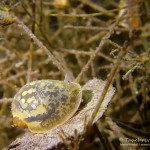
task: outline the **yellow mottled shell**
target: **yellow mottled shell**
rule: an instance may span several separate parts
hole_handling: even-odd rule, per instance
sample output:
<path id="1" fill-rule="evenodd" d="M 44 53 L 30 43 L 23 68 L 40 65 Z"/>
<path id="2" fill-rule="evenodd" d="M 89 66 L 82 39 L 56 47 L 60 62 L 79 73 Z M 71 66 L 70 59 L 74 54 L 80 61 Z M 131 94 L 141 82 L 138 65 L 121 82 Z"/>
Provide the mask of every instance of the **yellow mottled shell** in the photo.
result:
<path id="1" fill-rule="evenodd" d="M 55 5 L 60 8 L 64 8 L 68 6 L 68 0 L 55 0 Z"/>
<path id="2" fill-rule="evenodd" d="M 6 27 L 11 24 L 15 22 L 16 21 L 13 15 L 12 16 L 9 12 L 0 10 L 0 27 L 4 28 L 5 27 Z"/>
<path id="3" fill-rule="evenodd" d="M 51 129 L 60 125 L 66 121 L 73 116 L 73 115 L 77 110 L 81 102 L 82 97 L 82 93 L 80 85 L 76 83 L 71 82 L 67 82 L 55 80 L 38 80 L 25 85 L 26 86 L 22 87 L 16 95 L 14 99 L 15 99 L 12 103 L 12 112 L 14 119 L 14 125 L 16 126 L 25 127 L 27 126 L 31 132 L 37 133 L 41 133 Z"/>

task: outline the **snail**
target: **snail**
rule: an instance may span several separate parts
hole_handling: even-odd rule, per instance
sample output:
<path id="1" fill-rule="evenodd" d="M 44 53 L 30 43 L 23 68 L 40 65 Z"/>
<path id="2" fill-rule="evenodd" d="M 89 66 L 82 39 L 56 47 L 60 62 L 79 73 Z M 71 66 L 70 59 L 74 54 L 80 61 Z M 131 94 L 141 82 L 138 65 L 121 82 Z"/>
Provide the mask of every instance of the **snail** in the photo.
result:
<path id="1" fill-rule="evenodd" d="M 0 10 L 0 27 L 3 28 L 4 28 L 14 23 L 15 21 L 16 23 L 16 20 L 14 16 L 9 13 L 9 10 Z"/>
<path id="2" fill-rule="evenodd" d="M 61 125 L 71 118 L 79 108 L 82 98 L 82 92 L 81 87 L 78 83 L 61 81 L 57 80 L 38 80 L 27 84 L 21 88 L 15 96 L 11 107 L 13 118 L 14 126 L 17 126 L 23 128 L 28 128 L 31 132 L 36 133 L 42 133 Z"/>

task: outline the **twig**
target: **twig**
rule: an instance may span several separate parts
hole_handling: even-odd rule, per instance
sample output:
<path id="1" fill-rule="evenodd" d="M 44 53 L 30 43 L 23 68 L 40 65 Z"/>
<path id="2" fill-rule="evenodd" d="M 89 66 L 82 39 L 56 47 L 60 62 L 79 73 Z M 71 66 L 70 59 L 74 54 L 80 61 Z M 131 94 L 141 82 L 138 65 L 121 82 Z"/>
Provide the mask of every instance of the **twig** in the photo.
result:
<path id="1" fill-rule="evenodd" d="M 29 54 L 28 68 L 27 77 L 27 82 L 28 84 L 31 80 L 31 78 L 32 66 L 33 54 L 34 46 L 32 38 L 31 40 Z M 36 1 L 32 0 L 32 12 L 33 16 L 32 25 L 32 32 L 34 35 L 35 31 L 35 27 L 36 13 L 36 7 L 35 2 Z"/>
<path id="2" fill-rule="evenodd" d="M 125 51 L 127 48 L 127 42 L 125 42 L 123 48 L 122 52 L 121 50 L 116 61 L 115 65 L 112 69 L 109 76 L 106 84 L 101 97 L 100 100 L 99 100 L 97 105 L 91 117 L 91 123 L 92 123 L 96 116 L 103 101 L 105 97 L 112 82 L 115 75 L 115 73 L 116 73 L 122 59 L 126 53 L 126 51 Z"/>
<path id="3" fill-rule="evenodd" d="M 115 29 L 118 24 L 121 20 L 122 18 L 125 14 L 125 13 L 121 15 L 111 27 L 109 32 L 103 37 L 99 45 L 96 49 L 95 51 L 91 56 L 87 63 L 83 68 L 75 80 L 77 82 L 79 82 L 81 78 L 81 77 L 83 74 L 89 67 L 91 63 L 100 51 L 102 51 L 103 48 L 107 41 L 114 32 Z"/>
<path id="4" fill-rule="evenodd" d="M 111 150 L 110 147 L 108 143 L 106 143 L 105 139 L 99 129 L 97 124 L 95 123 L 93 126 L 99 138 L 102 143 L 103 146 L 105 150 Z"/>
<path id="5" fill-rule="evenodd" d="M 55 58 L 53 54 L 45 47 L 47 46 L 44 46 L 42 42 L 36 37 L 26 25 L 16 17 L 15 16 L 16 21 L 20 27 L 22 27 L 25 32 L 26 32 L 29 37 L 30 35 L 30 39 L 31 37 L 35 43 L 42 49 L 43 49 L 51 60 L 52 62 L 63 74 L 65 76 L 66 73 L 68 76 L 69 81 L 73 80 L 73 76 L 72 76 L 71 72 L 66 71 L 59 61 Z"/>
<path id="6" fill-rule="evenodd" d="M 109 16 L 114 17 L 115 15 L 104 8 L 97 5 L 91 1 L 89 0 L 78 0 L 80 1 L 84 4 L 89 6 L 95 10 L 96 10 L 103 13 L 104 14 Z"/>
<path id="7" fill-rule="evenodd" d="M 72 29 L 82 31 L 80 30 L 90 31 L 88 30 L 99 31 L 109 31 L 110 30 L 109 27 L 100 27 L 96 26 L 98 27 L 94 26 L 95 27 L 91 26 L 79 26 L 65 25 L 64 28 L 67 29 Z M 123 32 L 127 32 L 130 30 L 123 28 L 115 28 L 115 31 Z"/>
<path id="8" fill-rule="evenodd" d="M 9 103 L 11 103 L 13 100 L 13 98 L 3 98 L 1 99 L 0 100 L 0 104 Z"/>

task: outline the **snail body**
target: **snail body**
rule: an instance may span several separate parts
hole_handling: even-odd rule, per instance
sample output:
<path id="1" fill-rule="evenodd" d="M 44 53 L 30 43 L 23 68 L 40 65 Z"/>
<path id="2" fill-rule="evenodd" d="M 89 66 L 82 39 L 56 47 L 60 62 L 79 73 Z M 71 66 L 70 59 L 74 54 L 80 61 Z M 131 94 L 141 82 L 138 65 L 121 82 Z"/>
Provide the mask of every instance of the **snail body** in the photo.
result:
<path id="1" fill-rule="evenodd" d="M 72 82 L 67 82 L 55 80 L 37 80 L 39 81 L 34 81 L 22 87 L 15 96 L 14 100 L 12 103 L 12 112 L 14 120 L 14 126 L 17 126 L 25 128 L 28 127 L 29 130 L 34 133 L 41 133 L 49 130 L 58 126 L 62 124 L 72 117 L 77 110 L 81 102 L 82 96 L 81 87 L 79 84 Z"/>

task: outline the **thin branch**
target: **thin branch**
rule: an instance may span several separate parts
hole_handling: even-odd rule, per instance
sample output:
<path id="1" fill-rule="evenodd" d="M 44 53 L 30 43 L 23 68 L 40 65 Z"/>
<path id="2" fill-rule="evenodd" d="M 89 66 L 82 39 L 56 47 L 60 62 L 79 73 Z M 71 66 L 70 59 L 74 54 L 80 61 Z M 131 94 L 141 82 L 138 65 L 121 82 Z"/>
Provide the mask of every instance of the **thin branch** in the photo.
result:
<path id="1" fill-rule="evenodd" d="M 89 67 L 91 63 L 95 58 L 99 52 L 103 50 L 103 48 L 107 42 L 107 41 L 114 32 L 114 31 L 116 27 L 122 19 L 122 18 L 125 14 L 125 13 L 121 15 L 111 27 L 109 32 L 103 37 L 99 45 L 96 49 L 95 51 L 91 56 L 87 63 L 83 68 L 75 80 L 76 82 L 80 82 L 80 80 L 84 72 L 87 71 L 87 70 Z"/>
<path id="2" fill-rule="evenodd" d="M 127 43 L 125 41 L 123 48 L 122 52 L 121 50 L 116 61 L 115 65 L 112 69 L 107 80 L 107 82 L 104 89 L 101 97 L 100 100 L 99 100 L 97 105 L 91 117 L 91 122 L 94 122 L 92 121 L 96 118 L 98 111 L 99 113 L 99 109 L 101 106 L 108 91 L 110 86 L 111 85 L 114 78 L 115 74 L 117 71 L 121 61 L 124 56 L 125 56 L 127 47 Z"/>
<path id="3" fill-rule="evenodd" d="M 29 37 L 30 35 L 30 39 L 31 37 L 35 43 L 42 49 L 43 49 L 51 60 L 52 62 L 63 74 L 65 76 L 66 73 L 68 76 L 69 81 L 73 80 L 73 76 L 72 76 L 71 72 L 66 71 L 59 61 L 55 58 L 53 54 L 45 47 L 47 46 L 44 46 L 42 42 L 36 37 L 26 25 L 16 17 L 15 16 L 16 21 L 21 28 L 22 26 L 22 29 L 26 32 Z"/>

